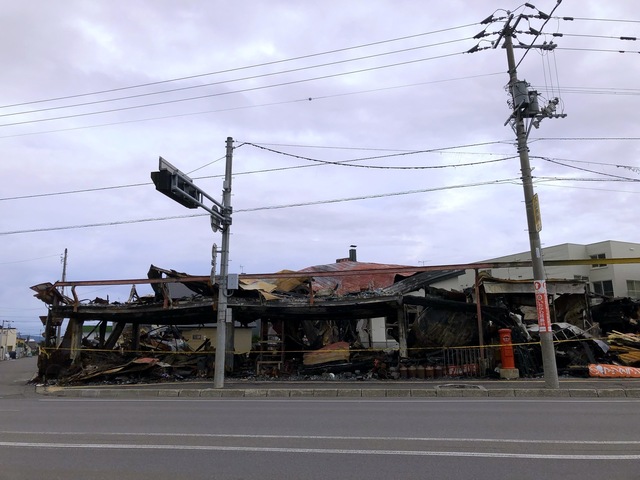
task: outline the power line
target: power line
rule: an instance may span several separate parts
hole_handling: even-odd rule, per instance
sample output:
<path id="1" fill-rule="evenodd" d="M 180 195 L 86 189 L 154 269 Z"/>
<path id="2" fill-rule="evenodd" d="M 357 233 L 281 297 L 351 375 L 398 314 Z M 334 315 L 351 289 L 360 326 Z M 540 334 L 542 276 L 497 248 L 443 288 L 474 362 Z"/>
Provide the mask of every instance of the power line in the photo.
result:
<path id="1" fill-rule="evenodd" d="M 133 120 L 126 120 L 92 125 L 64 128 L 44 131 L 15 134 L 0 136 L 0 139 L 36 135 L 73 131 L 87 129 L 121 125 L 151 121 L 176 118 L 199 115 L 256 108 L 309 101 L 308 97 L 303 99 L 278 102 L 256 105 L 251 105 L 204 111 L 179 114 L 175 114 L 159 116 Z"/>
<path id="2" fill-rule="evenodd" d="M 563 93 L 571 93 L 601 95 L 640 95 L 640 89 L 612 87 L 576 87 L 572 86 L 570 87 L 562 87 Z M 540 89 L 544 87 L 536 85 L 531 85 L 531 88 L 536 89 L 536 88 Z"/>
<path id="3" fill-rule="evenodd" d="M 541 180 L 536 182 L 536 187 L 547 187 L 569 189 L 596 191 L 631 194 L 640 194 L 640 191 L 621 190 L 607 189 L 603 189 L 588 187 L 584 187 L 572 185 L 557 185 L 546 183 L 545 182 L 549 181 L 558 182 L 562 182 L 566 180 L 558 177 L 554 177 L 542 178 L 539 177 L 535 180 Z"/>
<path id="4" fill-rule="evenodd" d="M 481 186 L 509 183 L 518 182 L 520 178 L 511 178 L 505 179 L 450 186 L 438 187 L 433 188 L 412 190 L 400 192 L 387 193 L 337 199 L 306 202 L 292 204 L 273 206 L 264 206 L 238 210 L 235 212 L 253 212 L 257 211 L 279 209 L 306 206 L 330 204 L 335 203 L 339 203 L 351 201 L 364 200 L 389 197 L 431 192 Z"/>
<path id="5" fill-rule="evenodd" d="M 262 74 L 208 83 L 152 92 L 143 93 L 121 97 L 97 100 L 87 102 L 50 107 L 33 110 L 0 114 L 0 117 L 5 117 L 37 113 L 78 107 L 87 106 L 145 97 L 188 90 L 257 79 L 297 72 L 358 61 L 364 60 L 411 51 L 463 41 L 470 38 L 465 38 L 454 40 L 408 48 L 364 56 L 350 59 L 340 60 L 315 65 L 296 68 L 275 72 L 271 72 Z"/>
<path id="6" fill-rule="evenodd" d="M 187 175 L 190 175 L 195 172 L 202 169 L 207 167 L 222 160 L 226 158 L 226 156 L 222 156 L 210 162 L 199 167 L 188 172 L 187 171 Z M 236 149 L 244 145 L 244 143 L 242 144 L 237 146 Z"/>
<path id="7" fill-rule="evenodd" d="M 574 21 L 574 20 L 587 21 L 606 22 L 629 23 L 640 23 L 640 20 L 618 19 L 593 18 L 579 17 L 570 17 L 564 16 L 566 17 L 551 17 L 557 20 Z"/>
<path id="8" fill-rule="evenodd" d="M 424 36 L 461 29 L 476 25 L 477 24 L 468 24 L 459 26 L 437 30 L 379 41 L 348 47 L 341 48 L 318 53 L 310 54 L 246 66 L 217 71 L 198 74 L 170 79 L 139 84 L 123 87 L 91 92 L 25 102 L 15 104 L 0 106 L 0 108 L 9 108 L 33 104 L 70 99 L 115 92 L 163 84 L 215 75 L 280 64 L 288 62 L 301 60 L 373 46 L 421 37 Z"/>
<path id="9" fill-rule="evenodd" d="M 547 157 L 537 156 L 531 156 L 531 158 L 534 158 L 564 162 L 587 164 L 605 166 L 628 169 L 636 172 L 640 172 L 640 167 L 630 165 L 616 164 L 601 162 L 597 162 L 589 160 L 582 160 L 564 159 Z"/>
<path id="10" fill-rule="evenodd" d="M 636 54 L 640 53 L 640 51 L 626 50 L 603 49 L 589 48 L 582 48 L 560 47 L 556 47 L 555 50 L 576 51 L 594 52 L 607 53 L 617 53 L 621 54 L 630 53 Z"/>
<path id="11" fill-rule="evenodd" d="M 366 157 L 348 161 L 341 161 L 343 162 L 322 160 L 284 152 L 280 151 L 256 144 L 246 142 L 248 145 L 277 154 L 327 165 L 333 165 L 351 167 L 374 169 L 396 170 L 435 169 L 487 164 L 511 159 L 517 156 L 510 156 L 503 158 L 490 160 L 479 162 L 472 162 L 465 164 L 434 166 L 389 166 L 367 165 L 354 164 L 350 162 L 378 159 L 419 154 L 424 153 L 430 153 L 435 150 L 427 150 L 407 152 L 377 156 Z"/>
<path id="12" fill-rule="evenodd" d="M 545 157 L 536 157 L 544 160 L 550 163 L 552 163 L 577 170 L 601 175 L 617 179 L 629 181 L 634 182 L 640 182 L 640 179 L 633 179 L 626 177 L 596 171 L 580 167 L 569 165 L 560 161 Z"/>
<path id="13" fill-rule="evenodd" d="M 518 182 L 519 178 L 504 179 L 458 185 L 437 187 L 433 188 L 376 194 L 363 196 L 314 201 L 281 205 L 265 206 L 234 210 L 234 213 L 254 212 L 256 211 L 281 209 L 306 206 L 329 204 L 397 196 L 473 187 Z M 7 235 L 30 233 L 36 233 L 66 230 L 99 227 L 111 226 L 178 219 L 200 217 L 208 216 L 208 214 L 199 213 L 197 214 L 192 214 L 152 218 L 118 221 L 87 224 L 70 226 L 50 227 L 46 227 L 34 229 L 0 232 L 0 236 Z"/>
<path id="14" fill-rule="evenodd" d="M 317 163 L 255 170 L 234 173 L 234 176 L 268 173 L 305 168 L 310 168 L 325 165 L 333 165 L 346 166 L 350 163 L 377 158 L 387 158 L 404 155 L 430 153 L 439 153 L 443 154 L 456 153 L 484 155 L 504 155 L 481 152 L 452 152 L 447 150 L 511 143 L 511 141 L 500 140 L 494 141 L 474 143 L 420 150 L 404 150 L 392 155 L 365 157 L 335 162 L 319 160 L 283 153 L 282 154 L 295 157 Z M 4 201 L 28 199 L 104 191 L 153 185 L 152 182 L 137 183 L 80 189 L 0 198 L 0 201 Z M 252 145 L 261 148 L 267 145 L 285 147 L 369 151 L 389 151 L 398 152 L 400 149 L 383 149 L 377 148 L 289 144 L 267 143 L 255 145 L 250 142 L 242 142 L 237 148 L 243 145 Z M 563 138 L 559 137 L 551 138 L 542 137 L 534 140 L 539 141 L 559 140 L 574 141 L 595 140 L 599 141 L 618 140 L 640 140 L 640 137 L 616 137 L 610 138 L 596 137 L 592 138 L 586 137 L 579 137 Z M 630 165 L 599 163 L 599 162 L 552 158 L 537 156 L 530 157 L 551 161 L 595 164 L 625 168 L 635 171 L 636 167 Z M 471 162 L 464 164 L 448 164 L 424 167 L 417 167 L 425 169 L 454 168 L 461 166 L 481 165 L 489 162 Z M 194 180 L 220 178 L 223 174 L 194 177 Z M 221 157 L 209 163 L 192 171 L 193 172 L 201 169 L 224 158 Z M 514 158 L 511 156 L 492 161 L 501 161 Z"/>
<path id="15" fill-rule="evenodd" d="M 639 182 L 640 180 L 633 179 L 621 178 L 608 179 L 596 178 L 587 178 L 565 177 L 538 176 L 534 178 L 537 180 L 550 181 L 562 181 L 585 182 L 611 182 L 628 183 L 632 183 Z"/>
<path id="16" fill-rule="evenodd" d="M 20 200 L 54 196 L 59 196 L 72 194 L 87 193 L 99 191 L 112 190 L 136 187 L 153 185 L 152 182 L 141 183 L 82 189 L 57 192 L 53 192 L 40 194 L 33 194 L 0 198 L 0 201 Z M 321 162 L 317 164 L 310 164 L 271 168 L 241 172 L 237 172 L 232 175 L 236 176 L 264 173 L 270 173 L 289 170 L 321 166 L 325 163 Z M 225 176 L 220 174 L 218 175 L 202 176 L 192 178 L 195 180 L 217 178 Z M 452 165 L 436 166 L 430 168 L 453 168 L 466 165 L 460 165 L 450 164 Z M 341 162 L 327 162 L 327 164 L 335 163 L 340 164 L 344 164 L 351 162 L 359 161 L 361 159 L 354 159 Z M 488 162 L 476 162 L 475 164 L 479 165 Z M 507 160 L 503 158 L 495 161 Z"/>
<path id="17" fill-rule="evenodd" d="M 147 182 L 143 183 L 139 183 L 113 186 L 89 188 L 84 189 L 70 190 L 66 191 L 24 195 L 9 197 L 0 198 L 0 201 L 16 200 L 38 198 L 83 193 L 102 191 L 144 186 L 151 184 L 153 182 Z"/>
<path id="18" fill-rule="evenodd" d="M 543 14 L 538 10 L 540 16 L 545 19 L 545 20 L 541 27 L 535 32 L 535 36 L 528 48 L 525 51 L 523 55 L 514 68 L 517 69 L 533 46 L 540 35 L 544 28 L 551 18 L 553 14 L 560 5 L 563 0 L 557 0 L 556 4 L 552 10 L 549 15 Z"/>
<path id="19" fill-rule="evenodd" d="M 61 255 L 59 254 L 54 254 L 56 255 L 51 255 L 40 257 L 33 258 L 29 259 L 12 261 L 8 262 L 0 262 L 0 265 L 7 265 L 11 264 L 24 263 L 32 261 L 50 258 L 54 257 L 58 257 Z M 1 307 L 0 308 L 1 309 L 5 309 L 7 308 Z"/>
<path id="20" fill-rule="evenodd" d="M 234 94 L 292 85 L 321 80 L 368 72 L 434 60 L 451 57 L 464 54 L 464 52 L 456 52 L 458 53 L 445 54 L 432 57 L 411 60 L 373 67 L 365 68 L 348 72 L 343 72 L 296 80 L 287 81 L 269 85 L 266 85 L 210 94 L 191 97 L 180 99 L 168 100 L 140 105 L 135 105 L 98 111 L 81 113 L 47 118 L 0 124 L 0 127 L 12 126 L 75 118 L 137 109 L 183 102 L 230 95 Z"/>
<path id="21" fill-rule="evenodd" d="M 418 86 L 455 81 L 479 78 L 489 76 L 502 75 L 502 72 L 492 73 L 438 80 L 400 85 L 344 93 L 302 98 L 278 102 L 272 102 L 264 104 L 252 105 L 187 113 L 166 115 L 133 120 L 126 120 L 93 125 L 57 129 L 37 132 L 33 132 L 0 136 L 0 139 L 63 132 L 93 128 L 97 128 L 150 121 L 216 113 L 274 106 L 296 103 L 307 102 L 367 93 L 373 93 L 381 91 Z"/>
<path id="22" fill-rule="evenodd" d="M 635 41 L 638 39 L 634 36 L 614 36 L 606 35 L 584 34 L 578 34 L 568 33 L 555 32 L 545 35 L 550 35 L 554 37 L 574 37 L 589 38 L 608 39 L 612 39 L 626 41 Z"/>
<path id="23" fill-rule="evenodd" d="M 209 216 L 206 214 L 198 213 L 200 214 L 182 215 L 172 216 L 151 218 L 130 220 L 107 222 L 68 226 L 52 227 L 48 227 L 26 230 L 19 230 L 3 232 L 0 232 L 0 236 L 4 235 L 8 235 L 28 233 L 37 233 L 46 232 L 67 230 L 87 228 L 111 226 L 159 221 L 162 221 L 187 218 Z"/>
<path id="24" fill-rule="evenodd" d="M 595 141 L 636 141 L 640 140 L 640 137 L 540 137 L 535 139 L 535 141 L 588 141 L 586 140 Z"/>
<path id="25" fill-rule="evenodd" d="M 501 184 L 520 184 L 521 178 L 511 178 L 465 184 L 413 190 L 377 194 L 362 196 L 304 202 L 280 205 L 254 207 L 234 210 L 234 213 L 246 213 L 251 212 L 330 204 L 407 195 L 482 186 Z M 207 214 L 199 213 L 162 217 L 106 222 L 68 226 L 50 227 L 0 232 L 0 236 L 30 233 L 39 233 L 55 231 L 112 226 L 189 218 L 209 216 Z M 629 181 L 620 179 L 604 179 L 545 177 L 536 177 L 536 182 L 555 181 L 570 181 L 603 182 L 607 181 L 620 182 Z M 628 193 L 639 193 L 637 192 L 624 192 Z"/>
<path id="26" fill-rule="evenodd" d="M 470 144 L 436 148 L 418 151 L 404 151 L 399 153 L 376 157 L 368 157 L 346 160 L 338 162 L 333 162 L 317 160 L 317 164 L 309 164 L 239 172 L 234 173 L 234 176 L 255 174 L 260 173 L 268 173 L 287 170 L 315 167 L 325 165 L 342 165 L 374 158 L 387 158 L 419 153 L 448 153 L 446 150 L 490 145 L 504 143 L 503 141 L 493 141 Z M 58 192 L 38 194 L 33 194 L 0 198 L 0 201 L 18 200 L 83 193 L 120 189 L 152 185 L 152 182 L 151 182 L 81 189 Z M 473 162 L 466 164 L 451 164 L 418 168 L 454 168 L 462 166 L 480 165 L 482 164 L 506 160 L 513 157 L 511 156 L 506 158 L 502 158 L 495 160 L 479 162 Z M 224 176 L 222 175 L 215 175 L 195 177 L 194 180 L 202 179 L 217 178 Z M 237 149 L 244 145 L 253 145 L 248 142 L 244 142 L 233 148 Z M 349 147 L 348 150 L 370 150 L 361 148 Z M 221 157 L 206 165 L 216 162 L 226 157 Z M 347 149 L 347 147 L 324 147 L 327 148 L 334 148 Z M 195 171 L 199 170 L 205 166 L 192 170 Z M 302 157 L 298 157 L 304 159 L 309 160 L 308 158 Z M 486 155 L 497 155 L 487 153 Z"/>
<path id="27" fill-rule="evenodd" d="M 378 147 L 355 147 L 339 146 L 321 145 L 299 144 L 267 143 L 261 141 L 259 145 L 273 147 L 289 147 L 298 148 L 317 149 L 340 150 L 373 151 L 400 152 L 411 152 L 418 151 L 415 149 L 382 148 Z M 460 145 L 452 147 L 446 147 L 433 149 L 434 152 L 442 152 L 449 149 L 456 148 L 465 148 L 471 146 L 491 145 L 501 143 L 514 143 L 510 140 L 503 141 L 495 141 L 478 143 L 467 145 Z M 477 154 L 486 154 L 478 152 Z"/>

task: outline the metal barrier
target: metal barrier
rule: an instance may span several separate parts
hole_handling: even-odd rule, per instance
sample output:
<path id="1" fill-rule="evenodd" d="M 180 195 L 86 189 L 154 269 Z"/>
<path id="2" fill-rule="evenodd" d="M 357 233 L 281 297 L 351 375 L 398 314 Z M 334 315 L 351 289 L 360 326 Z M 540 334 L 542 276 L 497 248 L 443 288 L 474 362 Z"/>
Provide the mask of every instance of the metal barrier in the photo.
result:
<path id="1" fill-rule="evenodd" d="M 443 349 L 444 356 L 443 375 L 451 377 L 481 377 L 486 376 L 488 367 L 494 364 L 494 356 L 493 349 L 471 348 L 447 348 Z"/>

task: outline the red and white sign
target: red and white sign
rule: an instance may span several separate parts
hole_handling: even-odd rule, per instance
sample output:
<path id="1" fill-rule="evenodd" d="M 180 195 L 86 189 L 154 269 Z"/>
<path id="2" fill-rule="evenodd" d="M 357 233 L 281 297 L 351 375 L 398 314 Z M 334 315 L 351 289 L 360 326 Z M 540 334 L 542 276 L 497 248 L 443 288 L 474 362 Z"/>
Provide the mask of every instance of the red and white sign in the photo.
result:
<path id="1" fill-rule="evenodd" d="M 591 377 L 606 378 L 640 378 L 640 368 L 616 365 L 598 364 L 589 364 L 589 374 Z"/>
<path id="2" fill-rule="evenodd" d="M 540 333 L 548 332 L 552 332 L 551 326 L 549 309 L 546 285 L 546 281 L 542 280 L 535 280 L 534 283 L 536 306 L 538 320 L 539 330 Z"/>

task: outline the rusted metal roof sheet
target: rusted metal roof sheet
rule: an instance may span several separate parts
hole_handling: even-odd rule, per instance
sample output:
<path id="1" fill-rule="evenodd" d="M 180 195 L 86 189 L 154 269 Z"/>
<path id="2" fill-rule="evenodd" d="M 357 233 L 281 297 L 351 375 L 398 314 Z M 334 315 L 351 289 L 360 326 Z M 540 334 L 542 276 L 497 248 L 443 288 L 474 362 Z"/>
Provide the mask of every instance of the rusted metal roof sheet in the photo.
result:
<path id="1" fill-rule="evenodd" d="M 299 271 L 304 272 L 310 272 L 310 276 L 314 276 L 312 272 L 336 272 L 336 276 L 323 276 L 315 277 L 313 283 L 314 293 L 319 294 L 335 292 L 335 294 L 340 295 L 365 291 L 374 291 L 391 286 L 396 280 L 399 269 L 403 272 L 403 277 L 411 276 L 417 272 L 406 272 L 406 266 L 387 264 L 369 263 L 346 260 L 331 264 L 312 266 Z M 353 272 L 345 276 L 344 272 Z M 357 275 L 358 270 L 363 272 Z"/>
<path id="2" fill-rule="evenodd" d="M 385 289 L 385 294 L 393 295 L 394 294 L 407 294 L 421 289 L 433 283 L 457 277 L 464 274 L 465 270 L 442 270 L 440 271 L 433 271 L 421 272 L 414 275 L 398 281 Z"/>

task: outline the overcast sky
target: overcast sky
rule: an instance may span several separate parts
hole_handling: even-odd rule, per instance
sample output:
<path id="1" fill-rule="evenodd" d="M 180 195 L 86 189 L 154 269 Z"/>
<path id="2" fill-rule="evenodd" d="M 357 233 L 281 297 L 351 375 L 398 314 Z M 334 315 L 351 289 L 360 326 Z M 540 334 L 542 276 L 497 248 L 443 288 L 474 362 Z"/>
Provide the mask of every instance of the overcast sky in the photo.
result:
<path id="1" fill-rule="evenodd" d="M 161 155 L 193 178 L 196 184 L 215 198 L 221 199 L 226 137 L 234 138 L 230 272 L 261 273 L 332 263 L 356 244 L 359 261 L 413 265 L 442 265 L 472 262 L 529 250 L 529 245 L 514 131 L 506 122 L 510 114 L 506 52 L 501 48 L 490 49 L 505 22 L 479 23 L 487 17 L 539 13 L 514 1 L 262 1 L 71 0 L 59 1 L 4 2 L 0 18 L 2 78 L 0 124 L 2 187 L 0 191 L 0 319 L 26 334 L 39 334 L 46 305 L 33 298 L 30 286 L 62 279 L 62 253 L 68 249 L 67 280 L 144 279 L 151 264 L 197 275 L 209 275 L 212 242 L 221 243 L 203 210 L 189 210 L 157 192 L 149 178 Z M 640 43 L 619 38 L 640 36 L 637 1 L 563 0 L 548 22 L 536 18 L 519 22 L 516 44 L 557 43 L 554 51 L 516 49 L 519 76 L 539 92 L 541 105 L 558 96 L 564 119 L 544 119 L 529 137 L 530 156 L 542 213 L 544 246 L 612 240 L 640 242 L 638 134 Z M 125 300 L 130 287 L 86 287 L 78 289 L 80 299 Z M 534 6 L 548 14 L 556 5 L 556 0 L 537 0 Z M 528 27 L 543 31 L 537 40 Z M 486 28 L 487 37 L 473 39 Z"/>

